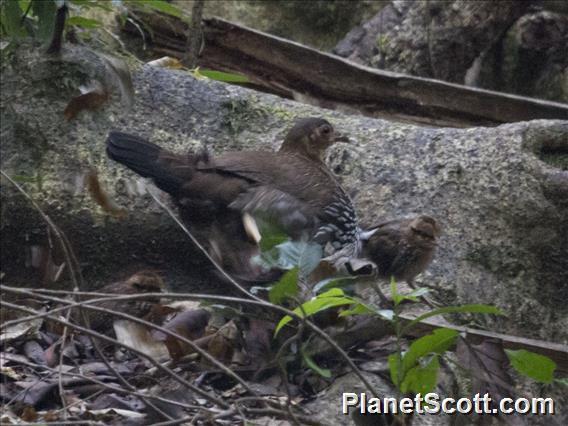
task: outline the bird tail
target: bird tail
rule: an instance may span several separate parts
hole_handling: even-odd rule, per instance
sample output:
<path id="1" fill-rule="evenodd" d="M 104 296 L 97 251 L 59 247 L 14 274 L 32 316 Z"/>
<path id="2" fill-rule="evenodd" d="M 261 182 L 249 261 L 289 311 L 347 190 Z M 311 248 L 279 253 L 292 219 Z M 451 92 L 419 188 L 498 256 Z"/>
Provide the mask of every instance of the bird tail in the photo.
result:
<path id="1" fill-rule="evenodd" d="M 175 195 L 185 181 L 191 178 L 195 170 L 196 162 L 200 160 L 198 155 L 179 155 L 170 153 L 156 145 L 147 141 L 141 137 L 121 132 L 112 131 L 108 134 L 106 151 L 110 158 L 126 166 L 143 177 L 151 178 L 159 188 L 171 194 Z"/>

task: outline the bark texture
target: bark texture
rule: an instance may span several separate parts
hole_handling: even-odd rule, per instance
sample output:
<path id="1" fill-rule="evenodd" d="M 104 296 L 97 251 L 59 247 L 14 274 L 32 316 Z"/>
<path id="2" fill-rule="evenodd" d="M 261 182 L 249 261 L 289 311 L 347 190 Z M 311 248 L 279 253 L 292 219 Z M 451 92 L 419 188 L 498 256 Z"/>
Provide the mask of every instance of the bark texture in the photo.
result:
<path id="1" fill-rule="evenodd" d="M 350 31 L 334 48 L 333 52 L 354 61 L 382 69 L 502 91 L 510 92 L 564 102 L 568 101 L 567 75 L 568 57 L 565 52 L 568 41 L 567 13 L 561 2 L 547 1 L 450 1 L 421 1 L 411 2 L 394 0 L 371 19 Z"/>
<path id="2" fill-rule="evenodd" d="M 493 2 L 474 2 L 458 0 L 451 2 L 434 1 L 404 2 L 395 1 L 380 12 L 376 27 L 379 31 L 375 37 L 377 52 L 370 60 L 371 64 L 380 68 L 459 83 L 463 83 L 466 71 L 472 66 L 474 60 L 487 48 L 494 44 L 515 21 L 523 15 L 530 2 L 505 1 Z"/>

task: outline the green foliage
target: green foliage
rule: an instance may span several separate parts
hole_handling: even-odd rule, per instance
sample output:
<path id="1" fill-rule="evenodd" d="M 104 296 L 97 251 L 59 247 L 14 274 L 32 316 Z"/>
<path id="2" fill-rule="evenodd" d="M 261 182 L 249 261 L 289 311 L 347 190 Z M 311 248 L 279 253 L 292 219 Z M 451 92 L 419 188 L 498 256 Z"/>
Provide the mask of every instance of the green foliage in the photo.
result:
<path id="1" fill-rule="evenodd" d="M 74 26 L 86 29 L 92 29 L 100 27 L 102 24 L 100 21 L 79 16 L 72 16 L 67 19 L 66 24 L 68 26 Z"/>
<path id="2" fill-rule="evenodd" d="M 329 278 L 321 281 L 314 285 L 313 290 L 316 294 L 326 291 L 332 288 L 349 288 L 353 287 L 357 278 L 358 277 L 350 276 L 349 277 Z"/>
<path id="3" fill-rule="evenodd" d="M 277 246 L 289 240 L 289 238 L 283 230 L 276 224 L 272 222 L 256 219 L 258 227 L 259 225 L 259 230 L 262 236 L 260 243 L 260 248 L 262 252 L 268 252 L 273 249 Z"/>
<path id="4" fill-rule="evenodd" d="M 335 288 L 324 293 L 311 300 L 304 303 L 293 311 L 296 314 L 300 317 L 308 317 L 333 307 L 356 304 L 358 303 L 352 298 L 344 294 L 343 290 Z M 287 324 L 292 321 L 293 317 L 287 315 L 279 322 L 275 330 L 275 336 Z"/>
<path id="5" fill-rule="evenodd" d="M 164 0 L 140 0 L 136 1 L 124 2 L 134 4 L 139 7 L 160 12 L 169 15 L 182 19 L 186 18 L 182 10 Z"/>
<path id="6" fill-rule="evenodd" d="M 406 294 L 402 294 L 398 292 L 396 282 L 393 276 L 391 279 L 391 296 L 396 307 L 406 300 L 414 302 L 418 302 L 420 297 L 426 294 L 430 291 L 425 288 L 420 288 Z"/>
<path id="7" fill-rule="evenodd" d="M 298 282 L 299 268 L 296 266 L 285 273 L 282 277 L 276 284 L 272 286 L 269 292 L 269 299 L 271 303 L 277 304 L 281 305 L 286 299 L 292 298 L 297 295 L 298 291 Z"/>
<path id="8" fill-rule="evenodd" d="M 312 357 L 305 351 L 303 347 L 302 346 L 301 353 L 302 357 L 306 365 L 311 369 L 321 376 L 325 378 L 330 378 L 331 376 L 331 371 L 328 369 L 323 368 L 316 364 Z"/>
<path id="9" fill-rule="evenodd" d="M 513 367 L 517 372 L 538 382 L 545 383 L 551 383 L 554 379 L 553 375 L 557 364 L 548 357 L 525 350 L 505 350 L 506 353 Z"/>
<path id="10" fill-rule="evenodd" d="M 391 295 L 395 309 L 379 309 L 345 293 L 341 287 L 347 287 L 353 284 L 354 277 L 325 279 L 313 287 L 315 297 L 292 310 L 299 318 L 306 318 L 332 308 L 347 307 L 337 314 L 341 317 L 356 315 L 377 315 L 392 322 L 396 335 L 398 351 L 388 356 L 388 361 L 391 379 L 400 393 L 418 393 L 425 394 L 434 390 L 438 381 L 441 356 L 455 345 L 459 332 L 451 329 L 439 328 L 428 334 L 413 341 L 406 352 L 403 352 L 401 341 L 411 328 L 423 320 L 440 315 L 454 313 L 476 313 L 502 315 L 501 311 L 494 306 L 479 304 L 471 304 L 460 306 L 448 306 L 431 310 L 404 324 L 400 316 L 401 304 L 406 301 L 415 303 L 420 302 L 420 297 L 427 293 L 428 289 L 420 288 L 404 294 L 399 292 L 395 279 L 391 279 Z M 306 277 L 321 261 L 322 251 L 319 245 L 305 242 L 280 241 L 285 237 L 276 227 L 262 233 L 267 251 L 261 255 L 261 261 L 267 266 L 288 269 L 287 273 L 269 290 L 269 298 L 272 303 L 281 304 L 288 300 L 294 299 L 299 290 L 298 281 Z M 506 351 L 512 365 L 519 373 L 543 383 L 552 383 L 556 364 L 546 357 L 522 350 L 520 351 Z M 330 371 L 317 365 L 302 346 L 300 350 L 304 364 L 326 379 L 332 376 Z M 275 330 L 275 336 L 295 318 L 287 314 L 278 323 Z"/>
<path id="11" fill-rule="evenodd" d="M 453 346 L 459 333 L 457 331 L 443 328 L 437 329 L 432 333 L 415 340 L 406 351 L 403 355 L 400 342 L 403 336 L 415 325 L 428 318 L 449 313 L 467 313 L 502 314 L 500 310 L 494 306 L 478 304 L 472 304 L 460 306 L 449 306 L 431 310 L 419 316 L 402 327 L 399 315 L 400 305 L 403 301 L 419 302 L 419 297 L 425 294 L 428 290 L 421 288 L 406 294 L 402 294 L 398 292 L 396 281 L 392 277 L 391 282 L 391 295 L 395 306 L 393 318 L 393 323 L 397 339 L 398 352 L 389 356 L 389 368 L 392 380 L 396 387 L 403 393 L 411 392 L 424 394 L 432 391 L 435 387 L 438 379 L 439 363 L 439 357 Z"/>
<path id="12" fill-rule="evenodd" d="M 16 38 L 25 36 L 28 33 L 22 24 L 22 19 L 24 15 L 24 11 L 21 8 L 19 2 L 11 0 L 2 0 L 0 4 L 0 21 L 1 35 Z"/>
<path id="13" fill-rule="evenodd" d="M 413 326 L 422 321 L 428 318 L 444 314 L 455 313 L 477 313 L 490 314 L 503 315 L 503 313 L 496 307 L 490 305 L 478 304 L 467 304 L 469 305 L 455 306 L 449 306 L 441 308 L 435 309 L 424 314 L 419 316 L 412 321 L 407 324 L 403 329 L 403 333 L 409 330 Z"/>
<path id="14" fill-rule="evenodd" d="M 299 278 L 303 279 L 311 273 L 320 262 L 322 255 L 322 250 L 320 245 L 315 243 L 302 241 L 287 241 L 278 244 L 268 251 L 262 253 L 260 257 L 257 261 L 266 267 L 271 268 L 277 267 L 283 269 L 290 269 L 296 266 L 299 268 Z"/>
<path id="15" fill-rule="evenodd" d="M 46 42 L 51 38 L 53 33 L 56 13 L 57 9 L 55 1 L 36 0 L 32 0 L 31 7 L 32 14 L 37 18 L 37 29 L 35 34 L 41 41 Z"/>
<path id="16" fill-rule="evenodd" d="M 435 388 L 438 381 L 439 363 L 439 357 L 435 355 L 434 356 L 421 358 L 419 364 L 407 371 L 400 386 L 401 393 L 418 393 L 425 394 L 433 391 Z"/>
<path id="17" fill-rule="evenodd" d="M 132 4 L 147 10 L 160 12 L 183 19 L 184 15 L 182 10 L 164 0 L 122 1 L 111 2 L 104 0 L 50 0 L 26 0 L 22 1 L 8 0 L 2 0 L 0 13 L 1 35 L 13 38 L 28 36 L 35 37 L 44 42 L 49 40 L 53 34 L 56 10 L 64 4 L 68 6 L 69 15 L 66 20 L 66 27 L 73 26 L 89 30 L 101 27 L 102 23 L 95 19 L 87 18 L 80 15 L 89 9 L 96 8 L 115 13 L 124 4 Z M 218 77 L 227 79 L 232 78 L 230 74 L 221 73 Z M 236 79 L 241 76 L 232 76 Z"/>
<path id="18" fill-rule="evenodd" d="M 193 72 L 196 77 L 202 76 L 214 80 L 229 83 L 249 83 L 250 81 L 246 76 L 239 74 L 235 73 L 231 73 L 213 70 L 203 69 L 198 69 Z"/>
<path id="19" fill-rule="evenodd" d="M 410 345 L 409 349 L 404 355 L 397 353 L 390 355 L 388 360 L 390 369 L 391 379 L 400 391 L 404 393 L 411 392 L 419 393 L 420 392 L 424 394 L 433 390 L 437 382 L 437 375 L 439 368 L 437 356 L 442 354 L 453 346 L 459 333 L 454 330 L 441 328 L 436 330 L 431 334 L 422 337 L 416 340 Z"/>

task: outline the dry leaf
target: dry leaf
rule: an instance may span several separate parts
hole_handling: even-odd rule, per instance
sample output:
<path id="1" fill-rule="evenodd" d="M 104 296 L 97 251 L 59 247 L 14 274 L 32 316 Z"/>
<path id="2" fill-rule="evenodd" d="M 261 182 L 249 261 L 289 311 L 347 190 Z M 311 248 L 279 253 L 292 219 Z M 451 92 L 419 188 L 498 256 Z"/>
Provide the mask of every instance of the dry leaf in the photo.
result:
<path id="1" fill-rule="evenodd" d="M 0 343 L 4 345 L 14 340 L 25 337 L 28 338 L 36 338 L 39 330 L 43 322 L 43 319 L 39 318 L 38 319 L 21 322 L 5 328 L 0 334 Z M 44 307 L 37 312 L 45 312 Z"/>
<path id="2" fill-rule="evenodd" d="M 121 343 L 132 347 L 158 360 L 166 360 L 170 358 L 169 353 L 164 343 L 156 341 L 152 336 L 150 331 L 145 326 L 126 320 L 115 320 L 113 325 L 117 341 Z"/>
<path id="3" fill-rule="evenodd" d="M 38 415 L 34 407 L 30 406 L 25 406 L 20 416 L 21 419 L 26 422 L 34 422 L 38 419 Z"/>
<path id="4" fill-rule="evenodd" d="M 86 177 L 87 187 L 89 193 L 95 202 L 107 213 L 116 218 L 123 218 L 127 216 L 127 211 L 125 208 L 121 207 L 112 200 L 108 194 L 102 187 L 98 178 L 98 174 L 95 169 L 91 169 Z"/>
<path id="5" fill-rule="evenodd" d="M 488 338 L 483 340 L 480 344 L 474 345 L 462 338 L 458 340 L 456 352 L 460 364 L 468 368 L 472 376 L 472 394 L 478 394 L 483 395 L 487 393 L 492 397 L 491 408 L 496 408 L 498 403 L 505 397 L 511 398 L 515 398 L 515 392 L 514 383 L 507 370 L 509 362 L 503 348 L 502 341 L 495 339 Z M 522 417 L 505 415 L 500 417 L 507 425 L 516 426 L 526 424 Z"/>
<path id="6" fill-rule="evenodd" d="M 167 56 L 164 56 L 164 57 L 150 61 L 146 64 L 153 66 L 172 69 L 180 69 L 184 67 L 179 59 Z"/>
<path id="7" fill-rule="evenodd" d="M 237 342 L 238 330 L 234 321 L 230 321 L 223 326 L 212 336 L 207 349 L 210 354 L 218 360 L 222 362 L 230 362 L 233 356 Z"/>
<path id="8" fill-rule="evenodd" d="M 196 310 L 185 311 L 178 314 L 171 320 L 163 326 L 171 331 L 176 333 L 185 338 L 192 341 L 200 338 L 205 334 L 205 330 L 210 318 L 210 313 L 204 309 L 194 309 Z M 181 341 L 175 337 L 164 333 L 158 330 L 153 330 L 152 335 L 158 341 L 163 341 L 166 345 L 172 359 L 176 360 L 194 352 L 191 346 Z"/>
<path id="9" fill-rule="evenodd" d="M 81 89 L 81 94 L 71 99 L 64 111 L 64 116 L 67 121 L 74 119 L 82 110 L 94 110 L 99 108 L 110 99 L 110 93 L 99 82 L 95 81 L 88 87 Z"/>

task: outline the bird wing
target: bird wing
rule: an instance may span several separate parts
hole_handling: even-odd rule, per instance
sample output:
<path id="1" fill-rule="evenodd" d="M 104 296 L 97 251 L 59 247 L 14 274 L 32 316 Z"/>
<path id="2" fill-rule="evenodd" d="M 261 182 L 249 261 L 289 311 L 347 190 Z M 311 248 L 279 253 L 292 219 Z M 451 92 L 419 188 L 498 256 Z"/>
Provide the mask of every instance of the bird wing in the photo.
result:
<path id="1" fill-rule="evenodd" d="M 338 184 L 335 179 L 325 168 L 310 160 L 291 154 L 282 154 L 271 152 L 246 152 L 242 151 L 226 153 L 214 158 L 210 162 L 198 165 L 199 170 L 219 173 L 245 179 L 251 183 L 266 187 L 265 190 L 269 187 L 290 195 L 299 201 L 311 204 L 315 207 L 322 208 L 331 202 L 334 195 L 335 188 Z"/>
<path id="2" fill-rule="evenodd" d="M 357 242 L 357 217 L 351 201 L 332 174 L 324 165 L 291 153 L 256 152 L 252 153 L 242 152 L 231 152 L 219 156 L 208 163 L 197 166 L 200 171 L 217 173 L 248 180 L 252 185 L 237 197 L 232 207 L 264 214 L 277 219 L 281 225 L 290 230 L 299 226 L 303 222 L 309 227 L 316 226 L 312 239 L 323 245 L 328 242 L 333 242 L 336 248 Z"/>
<path id="3" fill-rule="evenodd" d="M 375 227 L 376 231 L 371 238 L 372 238 L 372 251 L 375 255 L 373 259 L 377 265 L 378 271 L 381 276 L 387 277 L 394 274 L 393 267 L 399 258 L 400 254 L 400 250 L 399 243 L 402 237 L 401 232 L 397 228 L 387 226 L 393 222 L 386 222 Z"/>
<path id="4" fill-rule="evenodd" d="M 230 207 L 237 210 L 251 212 L 255 215 L 270 222 L 277 222 L 283 229 L 288 234 L 294 238 L 299 238 L 304 231 L 310 232 L 318 223 L 318 210 L 308 203 L 302 201 L 290 194 L 268 185 L 260 185 L 262 186 L 253 187 L 238 196 L 236 200 L 230 204 Z"/>

